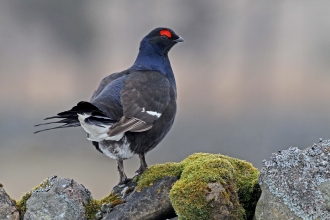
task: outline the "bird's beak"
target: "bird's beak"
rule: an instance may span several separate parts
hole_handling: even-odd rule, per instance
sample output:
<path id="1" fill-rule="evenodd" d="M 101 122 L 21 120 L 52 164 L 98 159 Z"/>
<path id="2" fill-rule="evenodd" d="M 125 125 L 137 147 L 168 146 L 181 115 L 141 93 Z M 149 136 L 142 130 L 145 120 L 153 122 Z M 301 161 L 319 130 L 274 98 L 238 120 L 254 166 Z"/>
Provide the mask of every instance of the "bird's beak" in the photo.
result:
<path id="1" fill-rule="evenodd" d="M 175 40 L 172 41 L 174 42 L 178 42 L 176 43 L 180 42 L 184 42 L 184 40 L 180 35 L 179 38 Z"/>

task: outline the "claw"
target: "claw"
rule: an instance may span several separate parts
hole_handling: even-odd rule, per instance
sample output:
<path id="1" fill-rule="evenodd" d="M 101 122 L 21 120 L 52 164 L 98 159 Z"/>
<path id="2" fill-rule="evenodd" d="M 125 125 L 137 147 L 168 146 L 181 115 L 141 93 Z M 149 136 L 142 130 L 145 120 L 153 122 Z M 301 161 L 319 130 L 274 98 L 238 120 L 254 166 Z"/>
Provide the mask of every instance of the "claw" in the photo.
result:
<path id="1" fill-rule="evenodd" d="M 122 187 L 123 187 L 129 182 L 133 179 L 131 178 L 127 178 L 125 179 L 120 181 L 117 185 L 117 186 Z"/>

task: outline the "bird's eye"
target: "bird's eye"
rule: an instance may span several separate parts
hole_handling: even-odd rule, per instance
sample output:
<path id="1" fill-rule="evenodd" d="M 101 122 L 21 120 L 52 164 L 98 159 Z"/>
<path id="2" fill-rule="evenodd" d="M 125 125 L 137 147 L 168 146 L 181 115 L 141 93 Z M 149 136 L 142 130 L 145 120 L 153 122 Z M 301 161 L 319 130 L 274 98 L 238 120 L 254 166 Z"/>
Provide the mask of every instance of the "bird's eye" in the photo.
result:
<path id="1" fill-rule="evenodd" d="M 160 37 L 164 40 L 167 40 L 169 38 L 165 35 L 163 35 Z"/>

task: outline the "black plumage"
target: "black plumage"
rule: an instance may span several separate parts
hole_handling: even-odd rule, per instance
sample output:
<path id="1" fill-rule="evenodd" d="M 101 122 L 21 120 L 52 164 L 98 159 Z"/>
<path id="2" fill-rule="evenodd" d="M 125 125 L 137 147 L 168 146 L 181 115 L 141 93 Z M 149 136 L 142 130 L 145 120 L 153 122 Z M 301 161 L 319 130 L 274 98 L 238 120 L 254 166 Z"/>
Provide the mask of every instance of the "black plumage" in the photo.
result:
<path id="1" fill-rule="evenodd" d="M 46 118 L 47 119 L 61 119 L 52 123 L 64 123 L 64 125 L 38 131 L 36 133 L 47 130 L 58 128 L 82 126 L 87 134 L 87 139 L 91 141 L 98 151 L 105 154 L 110 157 L 117 160 L 118 168 L 120 175 L 120 183 L 124 183 L 129 180 L 124 173 L 123 160 L 130 158 L 135 154 L 138 154 L 140 159 L 140 167 L 135 174 L 140 174 L 146 170 L 147 166 L 145 159 L 145 154 L 156 146 L 166 135 L 173 124 L 176 112 L 176 85 L 174 76 L 168 56 L 169 50 L 177 43 L 184 39 L 177 35 L 169 28 L 157 28 L 143 38 L 141 42 L 137 58 L 133 66 L 128 69 L 118 73 L 111 74 L 103 79 L 89 102 L 80 102 L 70 110 L 57 114 L 57 116 Z M 43 123 L 35 126 L 49 124 L 51 123 Z"/>

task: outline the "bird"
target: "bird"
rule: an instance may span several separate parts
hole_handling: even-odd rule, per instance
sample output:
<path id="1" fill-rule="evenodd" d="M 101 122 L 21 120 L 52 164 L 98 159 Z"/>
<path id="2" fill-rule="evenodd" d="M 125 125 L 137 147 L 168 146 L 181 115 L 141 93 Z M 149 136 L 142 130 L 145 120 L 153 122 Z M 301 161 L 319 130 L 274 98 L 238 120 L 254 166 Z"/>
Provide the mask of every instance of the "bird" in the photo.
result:
<path id="1" fill-rule="evenodd" d="M 137 58 L 131 67 L 123 71 L 111 74 L 102 79 L 98 87 L 93 94 L 90 101 L 81 101 L 69 110 L 58 113 L 56 116 L 46 118 L 43 120 L 56 119 L 56 121 L 34 125 L 38 126 L 56 123 L 62 123 L 62 125 L 50 128 L 39 130 L 33 133 L 38 133 L 47 130 L 81 126 L 86 133 L 87 138 L 98 151 L 117 161 L 117 167 L 119 174 L 119 185 L 128 183 L 131 179 L 125 175 L 123 161 L 130 158 L 134 155 L 139 155 L 140 166 L 134 175 L 141 175 L 148 167 L 145 157 L 148 152 L 156 147 L 164 138 L 172 127 L 176 115 L 177 107 L 177 91 L 175 77 L 169 60 L 168 53 L 173 46 L 180 42 L 185 41 L 182 37 L 176 34 L 171 28 L 160 27 L 153 30 L 143 38 L 140 44 Z"/>

